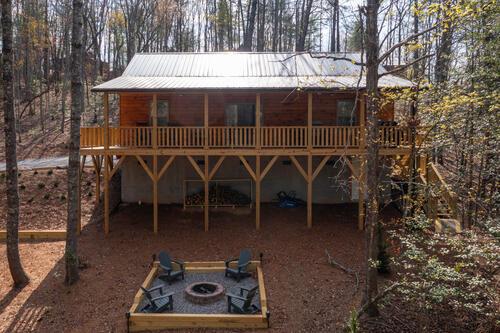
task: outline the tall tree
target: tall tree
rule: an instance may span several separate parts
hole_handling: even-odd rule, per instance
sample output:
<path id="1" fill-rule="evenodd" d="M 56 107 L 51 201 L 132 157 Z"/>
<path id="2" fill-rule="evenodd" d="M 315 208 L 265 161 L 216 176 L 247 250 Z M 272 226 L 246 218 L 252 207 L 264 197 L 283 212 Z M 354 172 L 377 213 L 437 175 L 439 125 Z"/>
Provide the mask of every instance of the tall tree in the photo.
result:
<path id="1" fill-rule="evenodd" d="M 84 110 L 83 69 L 83 52 L 82 37 L 83 15 L 82 11 L 83 5 L 82 0 L 73 0 L 72 46 L 71 53 L 72 64 L 71 77 L 71 111 L 68 173 L 68 185 L 67 226 L 67 232 L 65 256 L 66 272 L 65 282 L 70 285 L 76 282 L 79 278 L 78 270 L 77 239 L 77 225 L 79 222 L 79 197 L 80 167 L 79 157 L 80 141 L 80 131 L 81 115 Z"/>
<path id="2" fill-rule="evenodd" d="M 311 12 L 312 8 L 313 0 L 302 0 L 301 10 L 297 9 L 297 19 L 296 17 L 297 25 L 296 41 L 295 50 L 298 51 L 304 51 L 305 47 L 306 37 L 308 36 L 310 23 Z"/>
<path id="3" fill-rule="evenodd" d="M 374 299 L 378 293 L 377 276 L 377 269 L 376 265 L 378 254 L 378 245 L 377 241 L 378 225 L 379 194 L 378 181 L 379 151 L 378 138 L 379 140 L 378 121 L 379 99 L 378 82 L 379 76 L 378 72 L 379 60 L 379 43 L 378 20 L 379 0 L 368 0 L 364 9 L 366 18 L 364 38 L 364 44 L 366 48 L 366 82 L 367 104 L 366 110 L 367 138 L 367 174 L 366 178 L 367 186 L 367 202 L 365 226 L 366 276 L 364 295 L 363 300 L 365 304 L 369 304 L 366 311 L 368 315 L 373 316 L 378 315 L 378 309 Z"/>
<path id="4" fill-rule="evenodd" d="M 244 28 L 243 31 L 243 43 L 239 50 L 247 51 L 251 51 L 252 47 L 252 40 L 255 28 L 255 22 L 257 10 L 257 0 L 250 0 L 247 7 L 246 24 L 242 14 L 242 23 Z M 240 8 L 242 8 L 241 4 L 241 0 L 240 1 Z"/>
<path id="5" fill-rule="evenodd" d="M 7 205 L 7 257 L 11 274 L 16 287 L 23 287 L 30 281 L 24 270 L 21 263 L 19 253 L 19 239 L 18 235 L 19 219 L 18 169 L 17 164 L 16 137 L 13 85 L 13 60 L 12 39 L 13 35 L 12 18 L 12 0 L 1 0 L 1 6 L 2 16 L 1 20 L 2 24 L 2 74 L 3 102 L 5 142 Z"/>

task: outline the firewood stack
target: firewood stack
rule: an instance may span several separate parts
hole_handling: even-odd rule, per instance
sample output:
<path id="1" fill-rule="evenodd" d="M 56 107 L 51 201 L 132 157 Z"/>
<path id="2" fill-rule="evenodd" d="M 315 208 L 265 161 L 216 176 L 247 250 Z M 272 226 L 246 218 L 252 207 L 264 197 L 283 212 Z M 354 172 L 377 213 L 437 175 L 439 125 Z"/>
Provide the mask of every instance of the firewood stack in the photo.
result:
<path id="1" fill-rule="evenodd" d="M 251 202 L 251 198 L 248 196 L 238 191 L 233 189 L 229 186 L 214 186 L 216 185 L 210 187 L 209 192 L 209 204 L 212 206 L 236 206 L 249 205 Z M 204 204 L 204 197 L 205 193 L 203 190 L 196 193 L 186 196 L 185 202 L 186 206 L 200 206 Z"/>

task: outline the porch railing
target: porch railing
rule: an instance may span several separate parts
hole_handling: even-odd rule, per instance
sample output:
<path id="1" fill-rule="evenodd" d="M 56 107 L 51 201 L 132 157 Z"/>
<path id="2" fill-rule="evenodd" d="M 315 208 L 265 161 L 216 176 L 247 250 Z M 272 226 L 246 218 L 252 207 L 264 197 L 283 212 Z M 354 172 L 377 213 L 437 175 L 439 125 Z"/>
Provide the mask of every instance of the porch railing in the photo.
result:
<path id="1" fill-rule="evenodd" d="M 257 131 L 255 127 L 226 127 L 209 127 L 207 138 L 204 127 L 157 127 L 157 144 L 159 148 L 202 148 L 207 144 L 209 148 L 256 148 L 257 142 Z M 336 149 L 347 148 L 355 149 L 361 146 L 361 128 L 357 126 L 313 126 L 311 135 L 313 148 L 332 148 Z M 306 148 L 308 144 L 308 128 L 304 126 L 266 126 L 260 128 L 260 144 L 262 149 L 275 148 Z M 109 147 L 132 148 L 149 148 L 153 146 L 153 127 L 109 127 Z M 410 127 L 382 126 L 379 130 L 379 144 L 385 148 L 408 147 L 411 143 Z M 81 148 L 87 148 L 104 147 L 104 127 L 82 127 L 81 132 Z"/>

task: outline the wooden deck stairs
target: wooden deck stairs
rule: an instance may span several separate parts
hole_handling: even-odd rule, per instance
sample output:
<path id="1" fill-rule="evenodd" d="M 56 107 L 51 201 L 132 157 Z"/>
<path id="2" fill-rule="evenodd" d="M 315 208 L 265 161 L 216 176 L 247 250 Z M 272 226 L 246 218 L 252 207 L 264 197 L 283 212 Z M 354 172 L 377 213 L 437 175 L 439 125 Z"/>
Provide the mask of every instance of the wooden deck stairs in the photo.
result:
<path id="1" fill-rule="evenodd" d="M 428 185 L 429 191 L 427 197 L 425 210 L 428 217 L 434 221 L 435 231 L 439 233 L 443 232 L 460 233 L 462 232 L 462 224 L 459 217 L 458 207 L 457 203 L 458 199 L 457 195 L 453 192 L 439 171 L 433 163 L 428 163 L 424 167 L 420 167 L 420 178 L 423 183 Z"/>

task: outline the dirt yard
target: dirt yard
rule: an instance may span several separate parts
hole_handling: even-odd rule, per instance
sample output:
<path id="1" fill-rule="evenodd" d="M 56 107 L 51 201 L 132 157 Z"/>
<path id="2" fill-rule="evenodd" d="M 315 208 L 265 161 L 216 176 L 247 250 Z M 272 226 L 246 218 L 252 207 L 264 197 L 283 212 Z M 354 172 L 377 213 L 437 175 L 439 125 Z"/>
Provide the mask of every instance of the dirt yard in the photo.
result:
<path id="1" fill-rule="evenodd" d="M 66 169 L 52 169 L 21 171 L 18 175 L 20 202 L 20 229 L 38 229 L 42 230 L 51 229 L 66 229 L 67 184 Z M 94 208 L 95 202 L 95 176 L 91 168 L 86 168 L 82 176 L 82 223 L 88 222 Z M 2 214 L 0 220 L 0 229 L 5 229 L 5 222 L 3 213 L 6 209 L 5 180 L 5 174 L 0 172 L 0 211 Z"/>
<path id="2" fill-rule="evenodd" d="M 362 273 L 363 234 L 356 229 L 357 205 L 314 206 L 314 226 L 309 231 L 306 227 L 306 212 L 304 208 L 285 210 L 268 204 L 262 207 L 261 231 L 255 231 L 253 215 L 242 213 L 237 214 L 214 210 L 211 214 L 211 228 L 209 232 L 203 232 L 203 217 L 201 211 L 184 211 L 179 207 L 160 207 L 160 233 L 155 236 L 152 232 L 152 206 L 125 205 L 112 216 L 110 236 L 104 237 L 101 222 L 86 223 L 90 214 L 83 217 L 84 226 L 79 245 L 82 264 L 81 280 L 71 288 L 64 285 L 64 242 L 23 242 L 20 247 L 23 264 L 32 282 L 20 292 L 11 289 L 11 280 L 7 268 L 5 243 L 0 243 L 0 303 L 0 332 L 127 332 L 125 315 L 131 304 L 134 296 L 149 270 L 152 254 L 164 250 L 187 261 L 202 260 L 223 260 L 236 255 L 242 247 L 250 248 L 256 258 L 263 252 L 263 267 L 271 317 L 271 329 L 267 332 L 338 332 L 352 309 L 359 305 L 362 285 L 356 292 L 354 278 L 326 264 L 325 249 L 338 261 Z M 23 220 L 31 209 L 31 221 L 39 221 L 44 226 L 61 227 L 64 216 L 65 204 L 54 201 L 45 202 L 37 197 L 29 207 L 23 206 Z M 389 209 L 383 213 L 386 219 L 397 216 L 397 211 Z M 52 197 L 51 177 L 43 175 L 46 184 Z M 180 332 L 219 332 L 220 330 L 199 330 L 181 330 Z M 93 197 L 85 200 L 84 207 L 92 207 Z M 44 208 L 58 213 L 42 215 Z M 24 201 L 31 190 L 22 195 Z M 58 177 L 62 184 L 64 178 Z"/>

